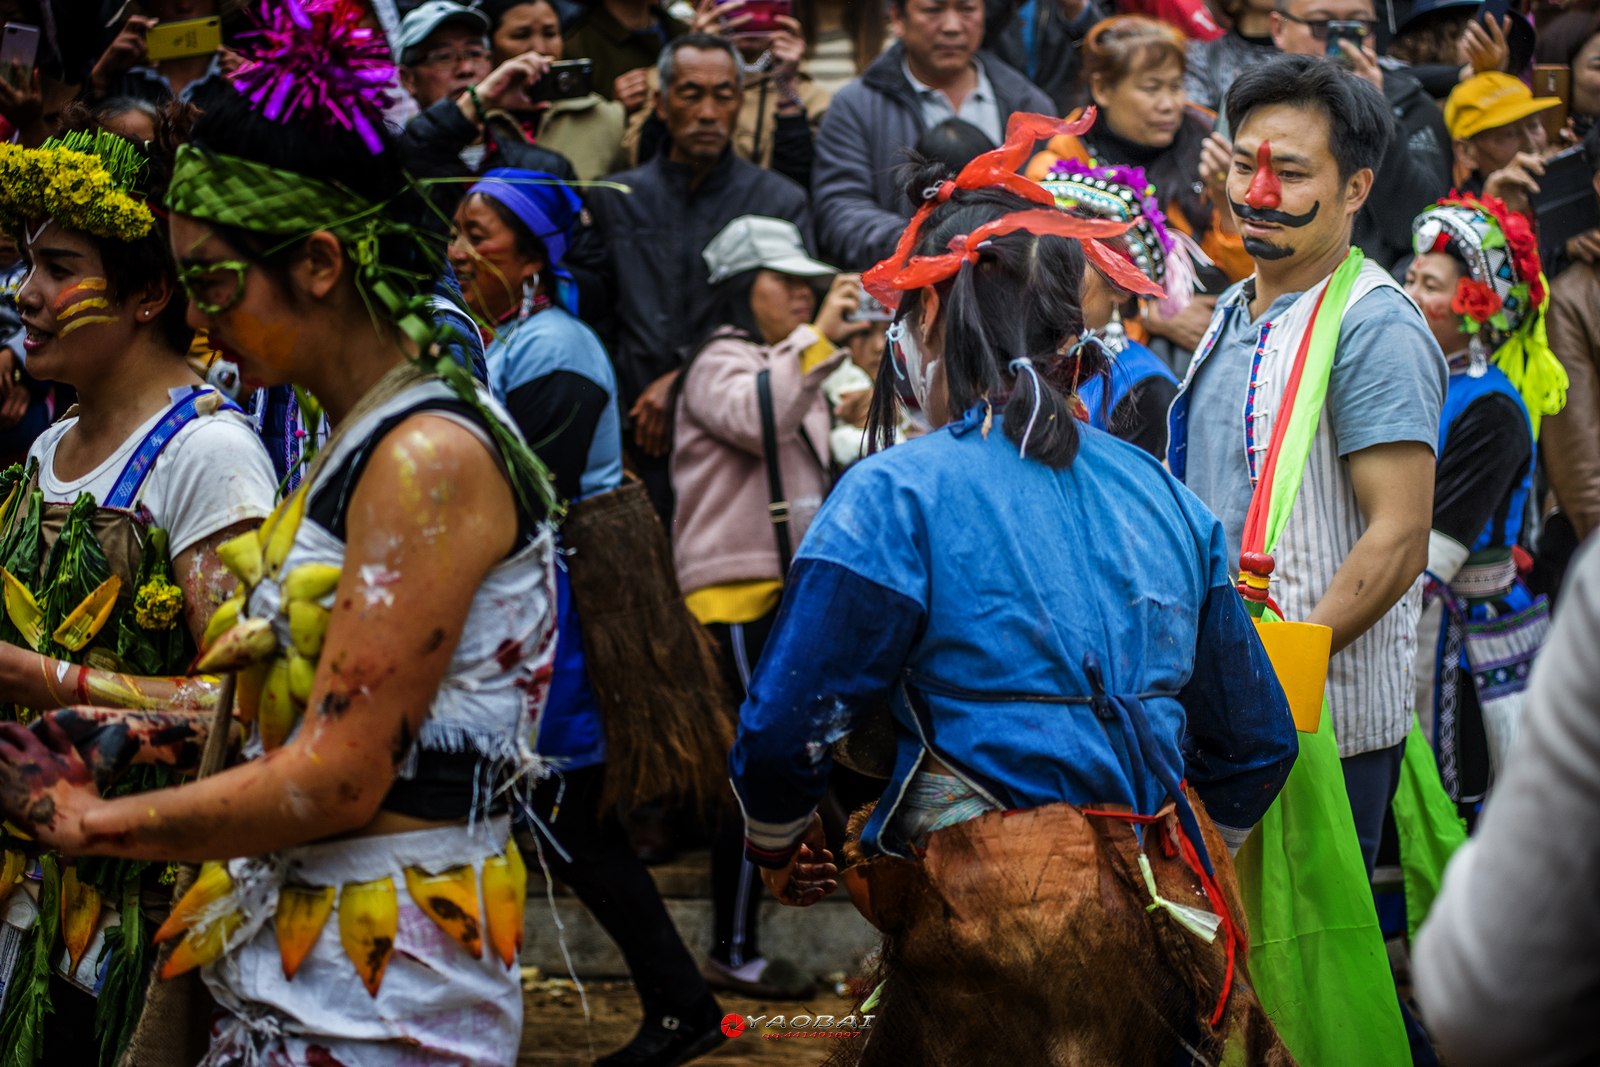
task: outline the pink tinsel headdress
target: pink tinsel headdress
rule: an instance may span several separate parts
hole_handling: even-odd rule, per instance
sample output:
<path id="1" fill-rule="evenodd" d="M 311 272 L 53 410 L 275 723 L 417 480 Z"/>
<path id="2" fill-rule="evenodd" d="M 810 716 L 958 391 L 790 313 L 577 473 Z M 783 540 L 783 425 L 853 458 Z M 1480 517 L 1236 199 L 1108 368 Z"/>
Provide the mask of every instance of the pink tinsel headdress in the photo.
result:
<path id="1" fill-rule="evenodd" d="M 371 153 L 380 154 L 384 146 L 378 132 L 382 125 L 384 109 L 393 103 L 384 89 L 393 83 L 395 70 L 382 34 L 357 24 L 367 12 L 356 0 L 262 0 L 255 17 L 259 28 L 252 34 L 259 42 L 249 50 L 247 62 L 232 76 L 233 85 L 270 119 L 284 121 L 301 114 L 312 122 L 335 123 L 360 135 Z"/>

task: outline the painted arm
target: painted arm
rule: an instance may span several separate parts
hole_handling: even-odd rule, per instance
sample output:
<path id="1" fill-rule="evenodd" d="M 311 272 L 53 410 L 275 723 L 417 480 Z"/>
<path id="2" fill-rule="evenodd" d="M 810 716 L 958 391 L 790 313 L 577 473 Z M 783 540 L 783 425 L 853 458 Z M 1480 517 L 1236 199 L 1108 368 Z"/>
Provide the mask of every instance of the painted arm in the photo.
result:
<path id="1" fill-rule="evenodd" d="M 1414 440 L 1375 445 L 1350 454 L 1348 460 L 1356 499 L 1368 526 L 1339 568 L 1324 595 L 1305 621 L 1333 628 L 1332 651 L 1335 655 L 1360 637 L 1394 605 L 1426 567 L 1433 497 L 1435 462 L 1431 446 Z"/>
<path id="2" fill-rule="evenodd" d="M 363 828 L 373 821 L 448 667 L 482 577 L 510 550 L 516 524 L 511 492 L 493 457 L 470 431 L 437 416 L 420 415 L 403 422 L 377 449 L 349 504 L 347 550 L 336 601 L 305 718 L 292 740 L 274 753 L 194 783 L 114 800 L 100 799 L 86 763 L 54 723 L 41 738 L 13 724 L 0 725 L 0 799 L 6 814 L 51 846 L 73 854 L 102 854 L 154 860 L 204 860 L 259 854 Z M 388 577 L 376 587 L 362 575 Z"/>
<path id="3" fill-rule="evenodd" d="M 0 695 L 17 705 L 38 710 L 61 708 L 73 705 L 137 709 L 202 710 L 214 708 L 220 681 L 214 677 L 147 677 L 75 666 L 14 645 L 0 643 Z M 173 560 L 173 574 L 184 595 L 184 618 L 197 647 L 217 606 L 234 594 L 238 582 L 217 558 L 217 546 L 260 525 L 258 519 L 232 525 L 188 547 Z"/>
<path id="4" fill-rule="evenodd" d="M 134 764 L 164 764 L 183 772 L 196 770 L 215 714 L 209 711 L 133 711 L 117 708 L 71 707 L 48 712 L 29 725 L 33 733 L 42 739 L 66 738 L 87 765 L 97 789 L 102 791 L 123 771 Z M 238 724 L 231 725 L 230 745 L 238 743 L 241 733 Z"/>

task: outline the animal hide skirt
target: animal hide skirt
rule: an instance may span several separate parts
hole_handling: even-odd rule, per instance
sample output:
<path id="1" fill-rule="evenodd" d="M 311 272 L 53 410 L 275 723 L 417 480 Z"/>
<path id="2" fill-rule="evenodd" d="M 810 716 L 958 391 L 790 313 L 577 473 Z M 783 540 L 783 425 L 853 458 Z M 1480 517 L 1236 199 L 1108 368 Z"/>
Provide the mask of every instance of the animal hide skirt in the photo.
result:
<path id="1" fill-rule="evenodd" d="M 876 857 L 845 870 L 844 881 L 857 905 L 884 932 L 872 1025 L 861 1042 L 840 1043 L 828 1067 L 899 1065 L 950 1067 L 997 1064 L 1007 1067 L 1162 1067 L 1169 1064 L 1218 1064 L 1227 1045 L 1230 1062 L 1277 1067 L 1294 1065 L 1250 986 L 1246 965 L 1248 933 L 1237 924 L 1233 938 L 1203 886 L 1192 849 L 1187 860 L 1172 803 L 1145 826 L 1059 804 L 1027 811 L 989 813 L 930 833 L 918 860 Z M 1216 887 L 1234 924 L 1242 923 L 1243 911 L 1227 850 L 1197 798 L 1190 794 L 1214 867 Z M 856 835 L 865 820 L 863 811 L 850 823 Z"/>

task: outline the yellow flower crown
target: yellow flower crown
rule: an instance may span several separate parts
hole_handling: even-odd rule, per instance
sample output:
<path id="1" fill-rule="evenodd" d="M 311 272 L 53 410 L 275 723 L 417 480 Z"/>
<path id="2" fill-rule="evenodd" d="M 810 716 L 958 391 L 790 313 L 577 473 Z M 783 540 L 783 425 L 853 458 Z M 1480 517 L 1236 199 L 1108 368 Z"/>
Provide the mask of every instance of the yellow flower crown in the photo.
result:
<path id="1" fill-rule="evenodd" d="M 98 237 L 133 242 L 148 236 L 154 225 L 154 215 L 147 204 L 127 192 L 146 164 L 131 142 L 106 131 L 87 132 L 75 131 L 32 150 L 12 144 L 0 145 L 0 229 L 19 237 L 28 221 L 53 219 L 64 229 L 86 232 Z"/>

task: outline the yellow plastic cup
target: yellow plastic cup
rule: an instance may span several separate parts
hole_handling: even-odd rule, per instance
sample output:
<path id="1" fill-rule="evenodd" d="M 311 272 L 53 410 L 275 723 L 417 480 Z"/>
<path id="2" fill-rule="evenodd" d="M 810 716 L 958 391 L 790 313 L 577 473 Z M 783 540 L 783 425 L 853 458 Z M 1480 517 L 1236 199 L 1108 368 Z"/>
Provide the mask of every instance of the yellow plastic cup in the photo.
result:
<path id="1" fill-rule="evenodd" d="M 1319 728 L 1331 650 L 1332 628 L 1323 625 L 1283 621 L 1267 622 L 1257 619 L 1255 623 L 1259 636 L 1288 699 L 1297 730 L 1315 734 Z"/>

